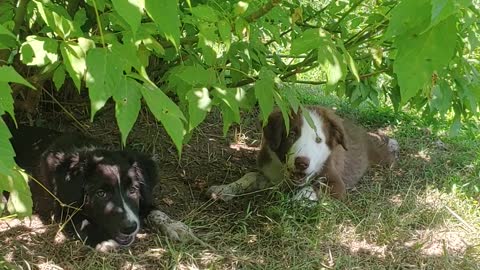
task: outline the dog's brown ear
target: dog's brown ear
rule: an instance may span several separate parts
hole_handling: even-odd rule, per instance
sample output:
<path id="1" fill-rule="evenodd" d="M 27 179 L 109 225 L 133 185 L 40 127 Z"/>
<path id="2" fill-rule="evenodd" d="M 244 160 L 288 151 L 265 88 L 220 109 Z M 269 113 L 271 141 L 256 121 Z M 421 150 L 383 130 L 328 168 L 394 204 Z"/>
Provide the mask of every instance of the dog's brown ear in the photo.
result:
<path id="1" fill-rule="evenodd" d="M 274 151 L 280 148 L 281 143 L 286 137 L 286 130 L 283 118 L 281 111 L 277 110 L 269 115 L 267 124 L 263 128 L 263 134 L 264 138 L 268 143 L 269 147 Z"/>
<path id="2" fill-rule="evenodd" d="M 346 151 L 347 149 L 347 145 L 344 126 L 343 125 L 343 120 L 332 111 L 327 109 L 325 109 L 322 113 L 328 126 L 330 140 L 330 147 L 334 147 L 333 143 L 335 143 L 341 145 Z"/>

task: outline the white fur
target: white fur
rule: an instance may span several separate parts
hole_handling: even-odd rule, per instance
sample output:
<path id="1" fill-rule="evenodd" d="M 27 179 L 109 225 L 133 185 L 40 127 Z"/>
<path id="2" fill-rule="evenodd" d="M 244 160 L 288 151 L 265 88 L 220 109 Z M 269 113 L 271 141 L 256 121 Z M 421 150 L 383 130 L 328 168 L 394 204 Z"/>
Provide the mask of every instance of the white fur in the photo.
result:
<path id="1" fill-rule="evenodd" d="M 287 164 L 288 169 L 292 170 L 295 166 L 294 163 L 296 157 L 307 157 L 310 161 L 309 167 L 304 172 L 306 175 L 305 184 L 307 184 L 316 173 L 320 172 L 331 153 L 331 150 L 326 143 L 326 135 L 323 129 L 323 119 L 315 111 L 307 110 L 314 124 L 315 128 L 312 128 L 303 115 L 303 121 L 300 136 L 290 149 L 288 153 Z M 321 139 L 321 143 L 317 143 L 317 135 Z"/>
<path id="2" fill-rule="evenodd" d="M 128 220 L 131 221 L 133 220 L 137 225 L 137 227 L 136 231 L 131 234 L 135 234 L 138 233 L 140 224 L 140 222 L 139 218 L 133 211 L 130 207 L 125 201 L 123 191 L 121 185 L 121 181 L 119 176 L 117 182 L 119 186 L 121 200 L 122 202 L 122 207 L 126 214 Z M 116 166 L 114 167 L 117 171 L 116 175 L 120 176 L 119 168 Z"/>

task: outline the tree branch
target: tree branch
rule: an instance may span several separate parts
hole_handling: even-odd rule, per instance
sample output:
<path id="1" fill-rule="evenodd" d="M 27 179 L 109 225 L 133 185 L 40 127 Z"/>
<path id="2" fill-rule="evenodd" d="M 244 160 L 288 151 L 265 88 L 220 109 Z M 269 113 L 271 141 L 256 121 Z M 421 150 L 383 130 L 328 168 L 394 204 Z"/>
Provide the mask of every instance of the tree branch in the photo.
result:
<path id="1" fill-rule="evenodd" d="M 15 15 L 14 20 L 15 24 L 13 29 L 13 33 L 16 35 L 18 35 L 21 27 L 23 25 L 27 8 L 27 3 L 28 5 L 29 0 L 19 0 L 18 3 L 18 5 L 15 11 Z"/>
<path id="2" fill-rule="evenodd" d="M 332 29 L 337 29 L 341 22 L 352 12 L 363 2 L 366 0 L 359 0 L 351 6 L 350 9 L 347 10 L 337 22 L 333 25 Z"/>
<path id="3" fill-rule="evenodd" d="M 271 10 L 275 6 L 282 1 L 280 0 L 270 0 L 269 2 L 260 8 L 249 15 L 250 16 L 245 17 L 245 20 L 249 23 L 253 22 L 257 20 L 261 17 L 263 16 Z"/>

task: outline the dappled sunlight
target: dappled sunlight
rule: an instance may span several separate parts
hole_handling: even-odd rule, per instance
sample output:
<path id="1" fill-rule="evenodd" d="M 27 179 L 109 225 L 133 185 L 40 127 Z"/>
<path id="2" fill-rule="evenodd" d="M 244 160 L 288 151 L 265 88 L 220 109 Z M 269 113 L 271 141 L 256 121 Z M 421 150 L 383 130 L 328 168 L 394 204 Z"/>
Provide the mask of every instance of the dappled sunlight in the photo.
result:
<path id="1" fill-rule="evenodd" d="M 443 256 L 454 254 L 464 254 L 469 244 L 464 240 L 466 235 L 464 233 L 457 231 L 434 230 L 430 230 L 418 230 L 413 232 L 411 236 L 412 240 L 405 242 L 404 246 L 410 249 L 419 253 L 424 256 L 434 256 L 438 257 Z"/>
<path id="2" fill-rule="evenodd" d="M 211 100 L 209 94 L 209 92 L 207 88 L 200 88 L 202 89 L 197 89 L 193 92 L 196 97 L 198 98 L 196 104 L 197 102 L 197 107 L 202 110 L 208 110 L 211 104 Z"/>
<path id="3" fill-rule="evenodd" d="M 396 207 L 400 207 L 402 204 L 404 200 L 403 195 L 398 194 L 394 194 L 396 195 L 391 196 L 388 200 L 392 205 Z"/>
<path id="4" fill-rule="evenodd" d="M 342 225 L 339 231 L 339 236 L 338 240 L 340 245 L 348 249 L 351 254 L 356 255 L 365 255 L 365 254 L 379 258 L 385 258 L 387 254 L 388 250 L 387 245 L 379 245 L 371 241 L 368 241 L 357 233 L 355 227 L 351 225 Z"/>
<path id="5" fill-rule="evenodd" d="M 238 151 L 244 150 L 247 151 L 253 151 L 255 152 L 260 150 L 260 146 L 254 146 L 258 144 L 256 140 L 252 140 L 247 134 L 238 129 L 235 129 L 235 131 L 232 144 L 231 142 L 228 148 Z"/>
<path id="6" fill-rule="evenodd" d="M 429 151 L 427 149 L 423 149 L 417 152 L 417 153 L 413 155 L 415 158 L 419 158 L 427 162 L 429 162 L 431 161 L 431 157 Z"/>

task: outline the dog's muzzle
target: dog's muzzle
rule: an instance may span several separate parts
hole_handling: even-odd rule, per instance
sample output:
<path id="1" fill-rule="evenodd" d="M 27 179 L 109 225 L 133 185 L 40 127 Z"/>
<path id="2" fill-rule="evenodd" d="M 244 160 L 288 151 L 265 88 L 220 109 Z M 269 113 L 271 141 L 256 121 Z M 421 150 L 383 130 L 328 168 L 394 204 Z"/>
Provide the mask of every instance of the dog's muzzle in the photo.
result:
<path id="1" fill-rule="evenodd" d="M 123 247 L 129 246 L 134 242 L 137 232 L 134 233 L 129 235 L 121 234 L 121 233 L 116 236 L 113 240 L 119 244 L 121 246 L 125 246 Z"/>

